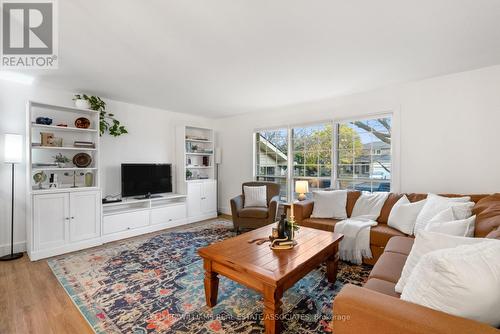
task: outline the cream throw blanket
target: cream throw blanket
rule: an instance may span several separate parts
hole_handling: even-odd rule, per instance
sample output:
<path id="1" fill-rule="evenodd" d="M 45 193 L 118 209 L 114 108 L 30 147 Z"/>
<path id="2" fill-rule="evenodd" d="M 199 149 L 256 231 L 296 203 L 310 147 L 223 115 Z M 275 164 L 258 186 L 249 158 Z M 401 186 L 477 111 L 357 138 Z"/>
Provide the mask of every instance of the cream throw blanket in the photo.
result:
<path id="1" fill-rule="evenodd" d="M 348 219 L 335 223 L 334 232 L 341 233 L 345 236 L 340 243 L 339 248 L 339 255 L 341 260 L 350 262 L 356 264 L 361 264 L 363 257 L 368 258 L 372 258 L 372 255 L 370 247 L 370 228 L 377 225 L 377 221 L 369 220 L 357 219 Z"/>

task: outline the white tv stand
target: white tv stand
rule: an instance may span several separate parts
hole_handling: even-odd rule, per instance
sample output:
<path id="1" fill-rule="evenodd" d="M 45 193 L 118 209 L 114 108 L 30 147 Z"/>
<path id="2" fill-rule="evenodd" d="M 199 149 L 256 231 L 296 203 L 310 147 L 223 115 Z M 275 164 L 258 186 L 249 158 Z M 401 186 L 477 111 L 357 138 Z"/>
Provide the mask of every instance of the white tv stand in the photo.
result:
<path id="1" fill-rule="evenodd" d="M 169 193 L 167 194 L 160 194 L 161 197 L 155 197 L 146 199 L 124 198 L 121 202 L 105 203 L 102 206 L 102 239 L 103 243 L 135 236 L 185 224 L 189 222 L 187 215 L 187 206 L 186 201 L 187 195 Z"/>

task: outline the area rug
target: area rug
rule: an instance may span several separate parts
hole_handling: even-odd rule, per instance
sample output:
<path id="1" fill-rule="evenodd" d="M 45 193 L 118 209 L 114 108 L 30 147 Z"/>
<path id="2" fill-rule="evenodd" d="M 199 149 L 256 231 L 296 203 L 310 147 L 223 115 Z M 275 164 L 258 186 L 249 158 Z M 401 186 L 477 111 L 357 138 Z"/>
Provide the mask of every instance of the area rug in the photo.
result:
<path id="1" fill-rule="evenodd" d="M 216 221 L 203 226 L 131 239 L 90 250 L 82 251 L 50 259 L 48 263 L 57 278 L 96 333 L 260 333 L 264 331 L 262 316 L 263 305 L 259 294 L 224 277 L 220 276 L 218 304 L 212 309 L 205 306 L 202 261 L 196 252 L 198 248 L 233 236 L 231 223 L 227 221 Z M 336 285 L 327 282 L 325 265 L 320 267 L 310 273 L 283 294 L 284 333 L 331 333 L 332 300 L 344 284 L 349 283 L 360 285 L 367 278 L 370 268 L 366 266 L 354 266 L 341 263 Z"/>

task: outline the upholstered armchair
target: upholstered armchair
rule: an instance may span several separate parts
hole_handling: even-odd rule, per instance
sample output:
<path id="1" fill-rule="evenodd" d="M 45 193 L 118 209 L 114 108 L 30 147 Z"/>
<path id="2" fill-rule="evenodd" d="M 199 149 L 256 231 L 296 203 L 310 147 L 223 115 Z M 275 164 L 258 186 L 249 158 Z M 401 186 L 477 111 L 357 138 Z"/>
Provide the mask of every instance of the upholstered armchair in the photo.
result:
<path id="1" fill-rule="evenodd" d="M 278 210 L 280 186 L 279 184 L 270 182 L 247 182 L 242 184 L 242 194 L 230 200 L 234 228 L 236 232 L 239 232 L 240 228 L 258 228 L 272 223 L 276 221 L 277 212 Z M 267 202 L 267 207 L 245 207 L 244 186 L 266 186 Z"/>

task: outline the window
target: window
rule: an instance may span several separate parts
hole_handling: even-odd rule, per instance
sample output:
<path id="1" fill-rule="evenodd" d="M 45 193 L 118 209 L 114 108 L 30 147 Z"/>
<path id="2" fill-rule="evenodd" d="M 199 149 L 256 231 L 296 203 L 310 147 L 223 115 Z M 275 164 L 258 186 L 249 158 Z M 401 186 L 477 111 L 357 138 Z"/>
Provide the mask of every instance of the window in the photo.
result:
<path id="1" fill-rule="evenodd" d="M 391 181 L 392 156 L 391 151 L 391 132 L 392 120 L 390 116 L 378 117 L 380 118 L 365 119 L 335 123 L 328 123 L 260 131 L 255 133 L 255 180 L 275 182 L 281 184 L 280 201 L 287 201 L 296 197 L 294 186 L 296 180 L 307 180 L 309 184 L 309 193 L 305 195 L 310 198 L 312 191 L 325 188 L 353 189 L 372 192 L 381 191 L 390 191 Z M 336 147 L 334 147 L 334 129 L 336 138 Z"/>
<path id="2" fill-rule="evenodd" d="M 309 192 L 306 197 L 311 197 L 312 191 L 319 189 L 329 188 L 331 184 L 332 169 L 333 127 L 331 123 L 304 127 L 298 127 L 292 128 L 291 136 L 292 144 L 293 168 L 292 187 L 295 187 L 295 180 L 307 180 L 309 184 Z"/>
<path id="3" fill-rule="evenodd" d="M 337 124 L 337 143 L 338 147 L 337 152 L 337 181 L 339 189 L 354 189 L 364 191 L 390 191 L 391 179 L 392 156 L 391 151 L 391 129 L 392 121 L 391 117 L 383 117 L 373 119 L 344 122 Z"/>
<path id="4" fill-rule="evenodd" d="M 288 195 L 288 130 L 286 129 L 268 130 L 255 133 L 256 162 L 255 169 L 255 176 L 257 181 L 268 181 L 275 182 L 280 184 L 280 201 L 287 201 Z"/>

